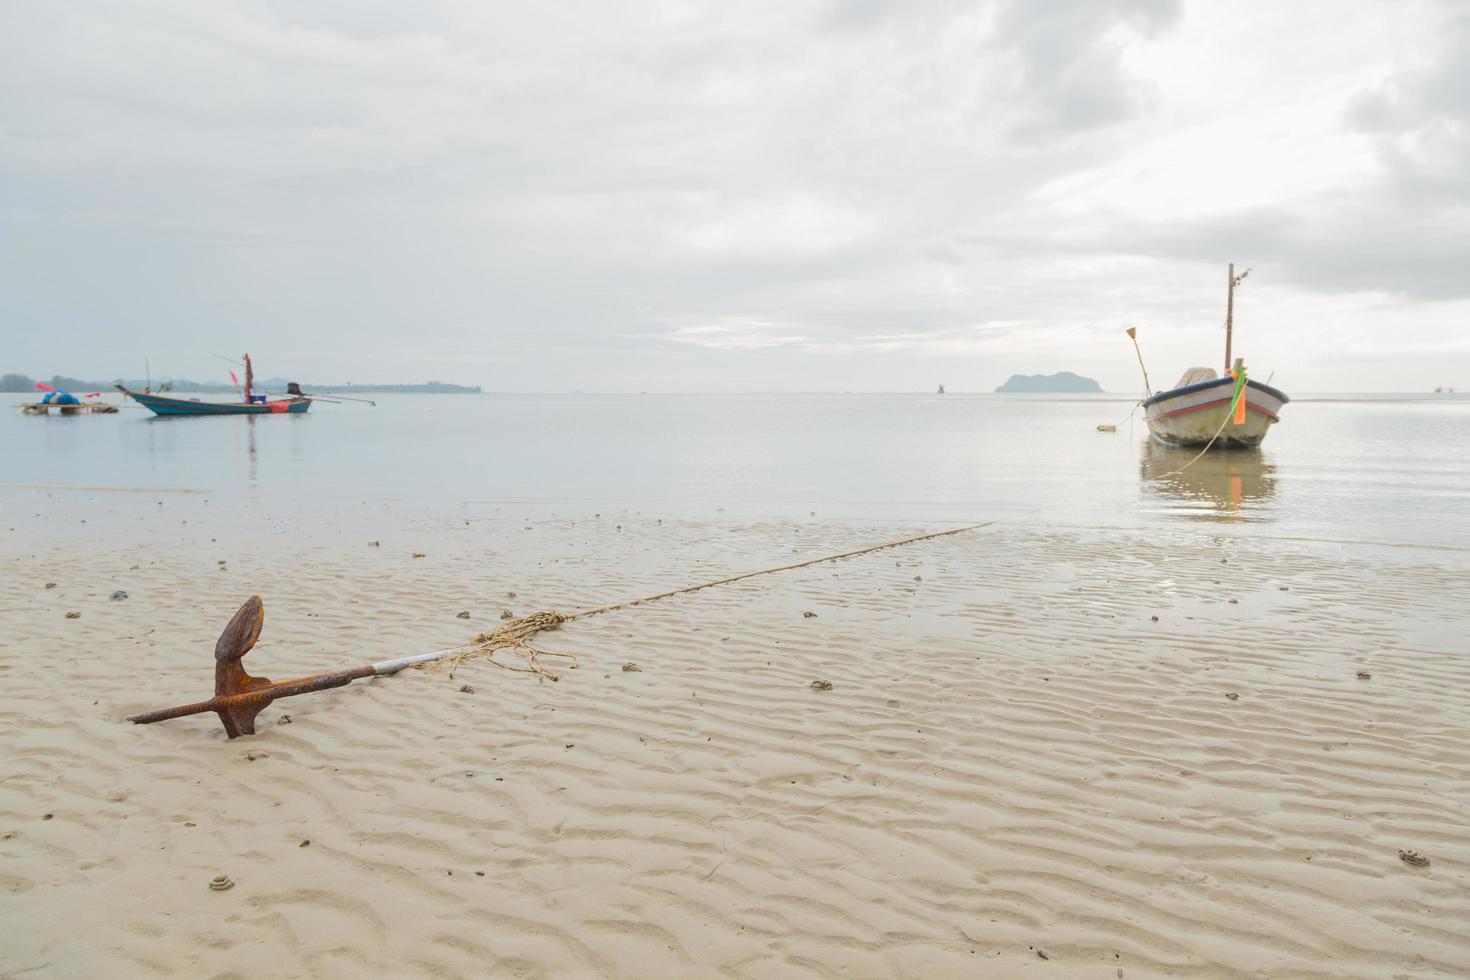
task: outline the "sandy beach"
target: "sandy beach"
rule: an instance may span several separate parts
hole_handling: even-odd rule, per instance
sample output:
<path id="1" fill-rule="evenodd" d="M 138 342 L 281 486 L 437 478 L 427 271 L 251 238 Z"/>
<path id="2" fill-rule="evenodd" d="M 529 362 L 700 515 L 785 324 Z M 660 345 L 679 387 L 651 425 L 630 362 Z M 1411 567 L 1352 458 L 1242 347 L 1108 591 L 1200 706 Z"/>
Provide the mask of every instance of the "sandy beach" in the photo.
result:
<path id="1" fill-rule="evenodd" d="M 0 653 L 0 980 L 482 980 L 1470 980 L 1470 0 L 1212 3 L 1195 0 L 549 4 L 0 2 Z"/>
<path id="2" fill-rule="evenodd" d="M 581 662 L 556 682 L 471 661 L 451 676 L 418 670 L 273 704 L 260 717 L 259 735 L 228 741 L 212 714 L 136 727 L 125 716 L 210 695 L 213 641 L 242 600 L 262 595 L 267 625 L 246 667 L 277 679 L 460 644 L 511 614 L 584 608 L 941 528 L 888 521 L 665 517 L 649 512 L 435 512 L 367 502 L 306 522 L 266 516 L 211 495 L 14 491 L 5 497 L 6 550 L 0 577 L 0 858 L 0 974 L 7 976 L 991 976 L 1126 977 L 1461 976 L 1470 970 L 1470 592 L 1462 550 L 1247 536 L 1220 527 L 1092 528 L 1011 514 L 991 528 L 711 589 L 570 623 L 538 641 Z"/>

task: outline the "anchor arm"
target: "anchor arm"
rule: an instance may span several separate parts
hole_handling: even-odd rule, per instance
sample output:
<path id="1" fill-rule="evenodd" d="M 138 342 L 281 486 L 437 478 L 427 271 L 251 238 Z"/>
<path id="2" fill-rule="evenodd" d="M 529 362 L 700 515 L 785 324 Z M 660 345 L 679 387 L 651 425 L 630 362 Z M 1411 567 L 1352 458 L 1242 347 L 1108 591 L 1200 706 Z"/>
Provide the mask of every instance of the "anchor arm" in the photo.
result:
<path id="1" fill-rule="evenodd" d="M 274 700 L 341 687 L 361 678 L 392 674 L 410 666 L 431 662 L 462 652 L 467 648 L 455 648 L 401 657 L 375 663 L 278 682 L 248 675 L 241 661 L 259 638 L 264 622 L 263 604 L 259 596 L 253 596 L 242 605 L 221 634 L 215 648 L 216 668 L 215 696 L 209 700 L 152 711 L 127 717 L 134 724 L 148 724 L 212 711 L 217 714 L 230 739 L 255 733 L 255 717 Z"/>
<path id="2" fill-rule="evenodd" d="M 255 733 L 255 716 L 274 700 L 344 686 L 359 678 L 373 676 L 375 671 L 372 665 L 324 673 L 276 683 L 261 677 L 253 677 L 246 672 L 241 661 L 259 639 L 264 623 L 263 602 L 257 594 L 246 601 L 228 623 L 217 642 L 215 651 L 216 667 L 215 698 L 131 716 L 127 720 L 137 724 L 146 724 L 213 711 L 217 713 L 229 738 Z"/>

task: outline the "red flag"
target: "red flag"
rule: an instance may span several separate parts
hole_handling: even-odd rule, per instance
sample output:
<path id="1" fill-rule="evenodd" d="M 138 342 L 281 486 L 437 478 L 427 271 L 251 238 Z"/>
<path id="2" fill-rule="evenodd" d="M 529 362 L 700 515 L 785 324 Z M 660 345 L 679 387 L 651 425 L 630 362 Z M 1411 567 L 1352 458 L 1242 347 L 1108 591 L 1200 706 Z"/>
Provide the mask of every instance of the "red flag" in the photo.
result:
<path id="1" fill-rule="evenodd" d="M 91 392 L 93 393 L 88 393 L 83 397 L 91 398 L 100 397 L 102 392 Z"/>
<path id="2" fill-rule="evenodd" d="M 39 382 L 35 382 L 35 388 L 42 391 L 51 392 L 57 391 L 56 389 L 49 385 Z"/>
<path id="3" fill-rule="evenodd" d="M 238 386 L 239 382 L 237 377 L 234 371 L 230 369 L 229 374 L 233 383 Z"/>

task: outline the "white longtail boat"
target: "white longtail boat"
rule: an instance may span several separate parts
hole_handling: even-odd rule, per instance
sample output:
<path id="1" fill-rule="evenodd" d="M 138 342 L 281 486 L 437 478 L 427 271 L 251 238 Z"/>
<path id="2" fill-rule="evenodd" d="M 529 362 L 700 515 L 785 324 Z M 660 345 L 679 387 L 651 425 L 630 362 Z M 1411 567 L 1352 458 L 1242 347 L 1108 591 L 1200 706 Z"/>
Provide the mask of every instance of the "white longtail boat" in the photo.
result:
<path id="1" fill-rule="evenodd" d="M 1236 448 L 1254 448 L 1260 445 L 1272 425 L 1279 421 L 1281 409 L 1290 398 L 1278 389 L 1248 378 L 1242 359 L 1231 360 L 1234 290 L 1251 270 L 1236 275 L 1232 263 L 1228 270 L 1225 361 L 1225 374 L 1219 377 L 1209 367 L 1193 367 L 1187 370 L 1173 389 L 1149 395 L 1143 403 L 1145 419 L 1153 439 L 1170 446 Z"/>

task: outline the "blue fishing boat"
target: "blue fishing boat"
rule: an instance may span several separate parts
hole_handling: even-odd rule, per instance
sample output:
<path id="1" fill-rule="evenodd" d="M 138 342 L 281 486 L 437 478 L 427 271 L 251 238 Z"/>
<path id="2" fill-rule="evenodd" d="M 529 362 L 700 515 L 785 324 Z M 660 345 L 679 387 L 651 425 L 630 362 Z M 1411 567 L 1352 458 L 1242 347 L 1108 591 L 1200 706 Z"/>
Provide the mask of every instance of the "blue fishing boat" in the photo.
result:
<path id="1" fill-rule="evenodd" d="M 286 397 L 272 399 L 268 394 L 258 394 L 253 391 L 253 370 L 249 355 L 244 356 L 245 377 L 244 400 L 240 402 L 216 402 L 158 395 L 151 392 L 135 392 L 120 384 L 114 385 L 124 394 L 160 416 L 234 415 L 278 414 L 300 414 L 309 410 L 313 398 L 302 393 L 294 382 L 288 385 Z"/>

